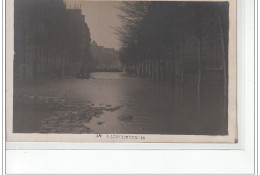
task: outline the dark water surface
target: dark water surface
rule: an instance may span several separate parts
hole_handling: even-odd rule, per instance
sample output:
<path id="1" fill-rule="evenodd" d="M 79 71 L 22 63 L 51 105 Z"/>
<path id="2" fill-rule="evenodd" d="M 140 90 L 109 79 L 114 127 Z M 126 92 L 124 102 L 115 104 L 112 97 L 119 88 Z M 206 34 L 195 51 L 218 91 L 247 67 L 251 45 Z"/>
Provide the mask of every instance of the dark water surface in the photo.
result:
<path id="1" fill-rule="evenodd" d="M 197 102 L 197 91 L 195 82 L 186 83 L 184 87 L 180 87 L 176 86 L 172 83 L 162 82 L 149 80 L 127 75 L 123 73 L 93 73 L 94 79 L 65 79 L 47 83 L 25 87 L 14 87 L 14 132 L 27 132 L 72 133 L 103 133 L 126 134 L 184 134 L 195 135 L 199 134 L 204 135 L 223 135 L 227 134 L 227 118 L 224 114 L 223 108 L 223 87 L 219 85 L 208 86 L 202 90 L 201 105 L 199 110 Z M 71 116 L 78 116 L 72 119 Z M 186 84 L 195 84 L 189 86 Z"/>

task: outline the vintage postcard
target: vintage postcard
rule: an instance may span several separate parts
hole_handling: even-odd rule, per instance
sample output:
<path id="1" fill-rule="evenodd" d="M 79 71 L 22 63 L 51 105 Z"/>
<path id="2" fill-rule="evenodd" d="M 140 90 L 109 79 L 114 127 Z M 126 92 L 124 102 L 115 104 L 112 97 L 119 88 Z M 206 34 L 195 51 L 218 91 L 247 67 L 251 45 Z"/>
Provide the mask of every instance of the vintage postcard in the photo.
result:
<path id="1" fill-rule="evenodd" d="M 237 57 L 237 21 L 236 0 L 164 1 L 101 1 L 69 0 L 7 0 L 6 38 L 6 117 L 7 141 L 14 142 L 93 142 L 156 143 L 237 143 L 237 79 L 236 63 Z"/>

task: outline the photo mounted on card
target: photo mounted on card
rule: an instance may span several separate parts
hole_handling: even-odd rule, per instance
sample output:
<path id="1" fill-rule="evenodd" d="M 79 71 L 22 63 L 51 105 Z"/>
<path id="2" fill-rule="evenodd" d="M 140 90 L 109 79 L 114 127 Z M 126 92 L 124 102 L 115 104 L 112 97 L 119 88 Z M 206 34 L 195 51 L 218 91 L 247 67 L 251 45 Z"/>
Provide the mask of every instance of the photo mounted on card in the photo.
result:
<path id="1" fill-rule="evenodd" d="M 236 77 L 237 47 L 236 0 L 178 1 L 96 1 L 74 0 L 8 0 L 6 25 L 7 29 L 6 49 L 6 101 L 7 141 L 14 142 L 87 142 L 160 143 L 237 143 L 237 81 Z"/>

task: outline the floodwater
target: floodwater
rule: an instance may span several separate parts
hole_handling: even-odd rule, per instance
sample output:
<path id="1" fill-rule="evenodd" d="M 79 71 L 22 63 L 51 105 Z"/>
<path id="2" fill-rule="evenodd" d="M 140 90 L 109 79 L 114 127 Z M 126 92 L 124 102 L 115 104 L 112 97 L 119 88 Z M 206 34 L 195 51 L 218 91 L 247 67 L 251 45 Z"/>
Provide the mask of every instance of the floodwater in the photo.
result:
<path id="1" fill-rule="evenodd" d="M 14 87 L 14 132 L 31 133 L 43 132 L 52 133 L 98 133 L 129 134 L 163 134 L 216 135 L 223 135 L 227 134 L 227 116 L 224 115 L 223 96 L 223 87 L 214 85 L 202 89 L 201 100 L 200 107 L 197 102 L 197 91 L 195 82 L 187 83 L 181 87 L 177 87 L 173 83 L 161 82 L 127 75 L 124 73 L 114 73 L 101 72 L 92 74 L 95 79 L 64 79 L 35 85 Z"/>

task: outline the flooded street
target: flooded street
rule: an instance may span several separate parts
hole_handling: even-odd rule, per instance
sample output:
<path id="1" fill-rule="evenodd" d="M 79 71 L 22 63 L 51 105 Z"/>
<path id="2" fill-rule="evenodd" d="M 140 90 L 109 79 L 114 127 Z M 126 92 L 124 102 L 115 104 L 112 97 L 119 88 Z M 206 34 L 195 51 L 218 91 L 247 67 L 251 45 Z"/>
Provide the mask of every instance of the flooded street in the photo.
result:
<path id="1" fill-rule="evenodd" d="M 114 73 L 100 72 L 92 74 L 95 79 L 65 79 L 37 85 L 25 87 L 20 86 L 14 89 L 14 132 L 55 133 L 102 133 L 125 134 L 201 134 L 224 135 L 227 131 L 227 118 L 224 114 L 220 104 L 223 103 L 223 90 L 219 87 L 215 85 L 206 89 L 202 90 L 202 97 L 201 110 L 198 112 L 196 93 L 197 91 L 196 87 L 184 86 L 183 88 L 177 87 L 172 83 L 161 82 L 130 76 L 124 73 Z M 19 125 L 22 121 L 25 125 Z"/>

